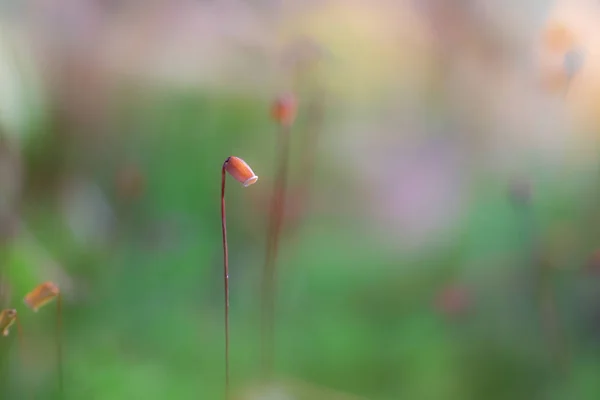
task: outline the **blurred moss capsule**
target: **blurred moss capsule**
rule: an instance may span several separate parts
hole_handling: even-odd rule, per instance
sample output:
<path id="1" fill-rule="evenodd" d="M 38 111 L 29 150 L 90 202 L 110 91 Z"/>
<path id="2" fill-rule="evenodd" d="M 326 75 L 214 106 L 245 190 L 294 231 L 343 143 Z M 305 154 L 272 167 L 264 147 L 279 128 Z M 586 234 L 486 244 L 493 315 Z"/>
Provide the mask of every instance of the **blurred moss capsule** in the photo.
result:
<path id="1" fill-rule="evenodd" d="M 126 200 L 134 200 L 139 198 L 142 196 L 145 189 L 145 179 L 143 174 L 135 164 L 129 164 L 117 172 L 116 182 L 117 192 L 120 198 Z"/>
<path id="2" fill-rule="evenodd" d="M 9 336 L 9 329 L 16 321 L 17 315 L 17 311 L 14 309 L 5 309 L 0 312 L 0 330 L 3 336 Z"/>
<path id="3" fill-rule="evenodd" d="M 274 102 L 272 106 L 271 114 L 273 119 L 280 124 L 284 126 L 291 126 L 296 118 L 297 104 L 295 97 L 291 94 L 286 94 L 277 98 Z"/>
<path id="4" fill-rule="evenodd" d="M 457 284 L 449 284 L 441 289 L 437 294 L 435 301 L 435 305 L 438 311 L 449 317 L 457 316 L 465 313 L 471 304 L 471 297 L 468 289 L 464 286 Z"/>
<path id="5" fill-rule="evenodd" d="M 554 52 L 564 52 L 575 45 L 576 41 L 574 33 L 564 24 L 556 21 L 551 21 L 542 33 L 542 41 L 547 50 Z"/>
<path id="6" fill-rule="evenodd" d="M 60 294 L 60 290 L 54 283 L 50 282 L 46 282 L 39 285 L 25 296 L 24 303 L 29 307 L 35 312 L 40 308 L 50 302 Z"/>
<path id="7" fill-rule="evenodd" d="M 239 182 L 245 187 L 250 186 L 258 180 L 258 176 L 255 175 L 253 171 L 247 163 L 241 159 L 235 156 L 231 156 L 225 161 L 224 165 L 224 169 L 235 179 Z"/>

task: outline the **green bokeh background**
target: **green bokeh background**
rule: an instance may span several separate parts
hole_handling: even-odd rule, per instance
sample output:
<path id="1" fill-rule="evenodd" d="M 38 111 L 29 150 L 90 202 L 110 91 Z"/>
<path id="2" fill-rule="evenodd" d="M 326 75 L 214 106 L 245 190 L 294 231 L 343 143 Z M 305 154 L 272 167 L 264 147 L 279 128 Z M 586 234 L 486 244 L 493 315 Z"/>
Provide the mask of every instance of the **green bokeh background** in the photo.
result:
<path id="1" fill-rule="evenodd" d="M 2 399 L 58 399 L 54 358 L 55 307 L 48 306 L 35 315 L 23 306 L 22 297 L 43 278 L 45 250 L 77 284 L 76 296 L 64 298 L 64 331 L 66 399 L 219 399 L 223 392 L 223 320 L 219 202 L 220 168 L 224 158 L 235 153 L 251 161 L 261 181 L 247 190 L 229 180 L 228 195 L 231 268 L 232 373 L 234 386 L 241 392 L 259 376 L 259 280 L 263 257 L 265 225 L 260 216 L 249 215 L 245 196 L 264 182 L 271 183 L 275 130 L 268 118 L 268 104 L 256 98 L 215 93 L 193 94 L 160 93 L 138 98 L 124 96 L 112 138 L 97 152 L 85 152 L 76 146 L 64 146 L 51 121 L 41 123 L 23 155 L 29 181 L 21 209 L 26 234 L 18 234 L 4 249 L 3 263 L 12 289 L 12 302 L 20 313 L 27 356 L 24 364 L 15 334 L 2 340 Z M 583 269 L 595 243 L 593 218 L 596 208 L 583 189 L 587 184 L 557 182 L 542 175 L 534 186 L 532 200 L 526 205 L 511 203 L 505 180 L 476 176 L 467 215 L 444 245 L 405 257 L 389 240 L 380 241 L 360 214 L 307 216 L 292 241 L 283 241 L 278 306 L 277 375 L 371 399 L 451 400 L 592 399 L 600 397 L 598 327 L 594 327 L 595 288 L 600 278 Z M 53 172 L 74 169 L 98 183 L 115 210 L 116 224 L 106 244 L 90 246 L 77 241 L 61 217 L 51 183 L 35 186 Z M 557 362 L 540 309 L 539 287 L 551 287 L 569 356 L 567 366 Z M 133 156 L 147 184 L 141 199 L 127 203 L 115 195 L 114 176 L 120 165 Z M 551 268 L 542 268 L 534 255 L 549 250 L 544 235 L 556 222 L 567 220 L 576 241 Z M 434 305 L 436 296 L 449 282 L 463 285 L 469 289 L 469 308 L 457 314 L 446 314 Z M 316 173 L 322 183 L 334 178 L 322 159 Z"/>

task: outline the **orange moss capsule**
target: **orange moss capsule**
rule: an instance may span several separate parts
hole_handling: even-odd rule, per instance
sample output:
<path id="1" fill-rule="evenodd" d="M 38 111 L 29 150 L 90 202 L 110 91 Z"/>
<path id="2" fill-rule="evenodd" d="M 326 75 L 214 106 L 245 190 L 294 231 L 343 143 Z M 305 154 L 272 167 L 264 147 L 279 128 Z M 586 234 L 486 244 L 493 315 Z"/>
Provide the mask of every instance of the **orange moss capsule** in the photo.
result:
<path id="1" fill-rule="evenodd" d="M 14 309 L 5 309 L 0 312 L 0 330 L 3 336 L 9 336 L 9 328 L 16 322 L 17 316 L 17 311 Z"/>
<path id="2" fill-rule="evenodd" d="M 246 162 L 239 158 L 234 156 L 230 156 L 225 162 L 223 168 L 235 179 L 239 182 L 245 187 L 249 186 L 253 184 L 258 180 L 258 176 L 255 175 L 253 171 Z"/>
<path id="3" fill-rule="evenodd" d="M 576 39 L 574 34 L 568 27 L 561 23 L 553 20 L 542 33 L 542 41 L 547 50 L 554 52 L 564 52 L 576 45 Z"/>
<path id="4" fill-rule="evenodd" d="M 25 296 L 24 303 L 29 307 L 35 312 L 40 308 L 48 303 L 58 296 L 60 292 L 59 288 L 52 282 L 45 282 L 38 286 Z"/>
<path id="5" fill-rule="evenodd" d="M 130 164 L 118 171 L 116 178 L 116 183 L 117 193 L 121 199 L 128 200 L 135 200 L 141 197 L 144 193 L 146 184 L 144 175 L 136 165 Z"/>
<path id="6" fill-rule="evenodd" d="M 471 298 L 469 290 L 465 286 L 454 284 L 450 284 L 443 288 L 438 293 L 435 299 L 435 308 L 443 314 L 447 316 L 457 316 L 465 313 L 471 304 Z"/>
<path id="7" fill-rule="evenodd" d="M 276 99 L 272 107 L 271 114 L 273 119 L 280 124 L 286 126 L 291 126 L 295 120 L 296 116 L 297 106 L 297 102 L 295 98 L 292 94 L 285 94 Z"/>

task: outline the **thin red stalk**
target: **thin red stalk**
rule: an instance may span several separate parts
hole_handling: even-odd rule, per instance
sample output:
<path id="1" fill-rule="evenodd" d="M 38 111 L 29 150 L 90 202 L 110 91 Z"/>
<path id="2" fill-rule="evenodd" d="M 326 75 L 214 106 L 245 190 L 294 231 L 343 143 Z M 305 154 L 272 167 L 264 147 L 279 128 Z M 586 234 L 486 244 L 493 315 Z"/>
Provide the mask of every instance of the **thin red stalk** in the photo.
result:
<path id="1" fill-rule="evenodd" d="M 59 390 L 61 398 L 65 398 L 64 391 L 64 384 L 63 361 L 62 334 L 62 296 L 60 293 L 57 297 L 57 313 L 56 336 L 57 362 L 58 373 L 59 381 Z"/>
<path id="2" fill-rule="evenodd" d="M 25 343 L 23 330 L 18 314 L 16 319 L 17 331 L 17 337 L 19 349 L 19 354 L 20 366 L 22 371 L 26 371 L 27 369 L 25 353 Z M 31 393 L 26 397 L 32 398 Z"/>
<path id="3" fill-rule="evenodd" d="M 277 277 L 276 265 L 283 222 L 283 217 L 285 206 L 285 196 L 289 163 L 289 154 L 290 128 L 282 125 L 278 140 L 278 163 L 277 174 L 271 199 L 267 237 L 266 259 L 263 271 L 262 309 L 263 313 L 262 326 L 263 368 L 263 373 L 268 379 L 271 375 L 273 370 L 274 348 L 276 281 Z"/>
<path id="4" fill-rule="evenodd" d="M 17 336 L 19 347 L 20 352 L 21 354 L 21 359 L 24 354 L 23 352 L 25 348 L 24 343 L 24 336 L 22 326 L 19 319 L 18 315 L 16 319 L 17 331 Z"/>
<path id="5" fill-rule="evenodd" d="M 9 273 L 10 263 L 9 250 L 9 246 L 5 239 L 1 239 L 0 251 L 1 255 L 0 276 L 0 282 L 2 293 L 2 309 L 7 308 L 10 301 L 9 285 Z"/>
<path id="6" fill-rule="evenodd" d="M 308 102 L 306 106 L 306 119 L 307 123 L 306 132 L 304 136 L 304 141 L 301 152 L 303 158 L 302 163 L 302 179 L 301 184 L 302 204 L 306 207 L 311 197 L 311 190 L 312 180 L 314 176 L 316 155 L 317 151 L 319 135 L 323 124 L 323 94 L 318 88 L 318 83 L 315 83 L 317 88 Z"/>
<path id="7" fill-rule="evenodd" d="M 540 266 L 542 270 L 540 273 L 540 312 L 542 327 L 547 338 L 548 345 L 553 357 L 557 372 L 563 374 L 567 374 L 569 369 L 569 356 L 568 347 L 565 338 L 565 334 L 557 306 L 556 291 L 553 284 L 553 279 L 554 271 L 551 270 L 552 266 L 546 263 L 542 262 Z"/>
<path id="8" fill-rule="evenodd" d="M 273 213 L 272 214 L 272 263 L 271 267 L 275 270 L 278 252 L 278 248 L 283 224 L 285 206 L 287 183 L 287 178 L 289 166 L 289 160 L 290 156 L 289 152 L 290 132 L 289 127 L 282 127 L 280 137 L 281 135 L 280 147 L 279 152 L 280 156 L 278 168 L 278 174 L 275 185 L 274 192 L 274 196 L 272 206 Z M 276 276 L 271 275 L 273 279 Z"/>
<path id="9" fill-rule="evenodd" d="M 225 399 L 229 398 L 230 379 L 229 356 L 229 277 L 228 254 L 227 232 L 226 223 L 225 194 L 226 172 L 226 168 L 227 159 L 222 168 L 221 199 L 222 236 L 224 264 L 223 274 L 224 280 L 224 293 L 225 309 L 224 313 L 225 323 Z"/>
<path id="10" fill-rule="evenodd" d="M 569 350 L 565 335 L 566 331 L 561 321 L 557 304 L 557 296 L 553 281 L 555 266 L 545 253 L 545 249 L 540 247 L 536 223 L 533 213 L 528 186 L 523 187 L 515 186 L 512 193 L 512 197 L 515 208 L 520 214 L 522 220 L 528 255 L 525 262 L 533 267 L 536 273 L 537 284 L 536 293 L 538 300 L 539 323 L 546 340 L 549 352 L 552 356 L 557 372 L 567 375 L 569 368 Z"/>
<path id="11" fill-rule="evenodd" d="M 10 360 L 10 353 L 9 355 L 10 348 L 9 344 L 5 340 L 5 343 L 2 348 L 2 353 L 0 353 L 2 365 L 0 378 L 1 380 L 0 384 L 4 388 L 9 388 L 9 382 Z"/>

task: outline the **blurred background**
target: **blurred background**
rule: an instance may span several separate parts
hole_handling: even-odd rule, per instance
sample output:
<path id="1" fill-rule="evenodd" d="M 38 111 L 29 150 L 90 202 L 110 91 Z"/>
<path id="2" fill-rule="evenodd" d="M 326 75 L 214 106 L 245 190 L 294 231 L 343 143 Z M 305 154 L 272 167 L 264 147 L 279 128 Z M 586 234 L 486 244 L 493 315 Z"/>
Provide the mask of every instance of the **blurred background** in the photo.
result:
<path id="1" fill-rule="evenodd" d="M 529 1 L 469 0 L 137 0 L 1 0 L 0 7 L 0 298 L 4 307 L 17 308 L 22 329 L 0 339 L 0 399 L 58 399 L 55 302 L 35 313 L 24 306 L 23 296 L 43 281 L 54 281 L 62 290 L 65 398 L 82 400 L 157 399 L 223 399 L 224 374 L 222 251 L 219 205 L 221 164 L 231 154 L 245 159 L 261 179 L 248 189 L 229 178 L 227 199 L 230 255 L 232 384 L 236 399 L 584 400 L 600 398 L 600 6 L 592 0 Z M 270 199 L 277 174 L 279 130 L 269 111 L 273 100 L 285 92 L 298 98 L 298 115 L 292 130 L 286 205 L 278 258 L 274 379 L 260 380 L 262 274 Z"/>

